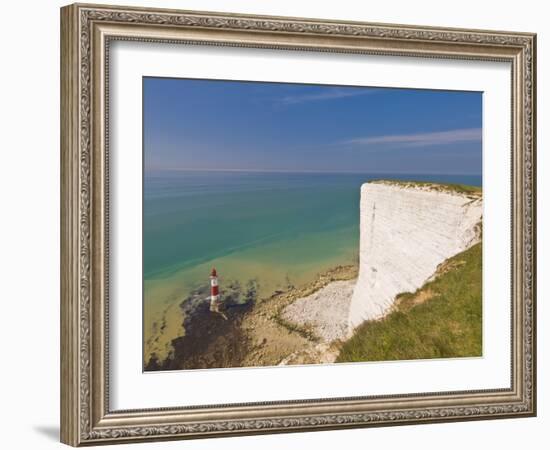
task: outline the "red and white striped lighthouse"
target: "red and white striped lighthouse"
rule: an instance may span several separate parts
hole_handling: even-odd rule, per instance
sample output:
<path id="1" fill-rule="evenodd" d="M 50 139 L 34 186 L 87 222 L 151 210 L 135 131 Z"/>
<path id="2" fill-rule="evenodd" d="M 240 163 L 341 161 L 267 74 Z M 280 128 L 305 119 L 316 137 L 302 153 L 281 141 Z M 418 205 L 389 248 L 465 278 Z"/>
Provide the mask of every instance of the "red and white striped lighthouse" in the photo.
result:
<path id="1" fill-rule="evenodd" d="M 210 306 L 210 310 L 214 312 L 219 312 L 219 289 L 217 273 L 216 269 L 212 268 L 210 277 L 211 293 Z"/>

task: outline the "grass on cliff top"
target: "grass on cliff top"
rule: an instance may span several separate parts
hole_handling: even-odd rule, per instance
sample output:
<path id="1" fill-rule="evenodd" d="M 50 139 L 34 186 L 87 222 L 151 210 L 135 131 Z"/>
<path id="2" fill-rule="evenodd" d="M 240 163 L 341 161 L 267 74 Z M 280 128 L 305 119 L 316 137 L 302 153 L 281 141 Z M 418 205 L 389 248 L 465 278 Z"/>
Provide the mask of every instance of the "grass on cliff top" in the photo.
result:
<path id="1" fill-rule="evenodd" d="M 378 180 L 372 180 L 371 183 L 375 183 L 392 185 L 406 187 L 416 187 L 427 188 L 438 191 L 445 191 L 463 194 L 467 194 L 476 196 L 480 196 L 482 192 L 482 188 L 478 186 L 474 186 L 462 184 L 448 183 L 440 183 L 420 181 L 390 180 L 380 179 Z"/>
<path id="2" fill-rule="evenodd" d="M 397 297 L 394 310 L 381 320 L 366 322 L 359 326 L 352 337 L 343 344 L 336 362 L 352 362 L 402 360 L 482 356 L 482 262 L 481 243 L 480 243 L 446 261 L 438 270 L 438 276 L 414 293 L 404 293 Z"/>

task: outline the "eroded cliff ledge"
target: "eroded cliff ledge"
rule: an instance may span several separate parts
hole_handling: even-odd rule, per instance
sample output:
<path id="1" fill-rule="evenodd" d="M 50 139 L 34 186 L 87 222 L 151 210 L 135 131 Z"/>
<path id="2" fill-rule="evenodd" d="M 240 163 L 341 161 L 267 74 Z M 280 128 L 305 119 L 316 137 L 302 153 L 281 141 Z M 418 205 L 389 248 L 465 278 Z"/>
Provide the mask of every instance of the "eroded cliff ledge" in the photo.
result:
<path id="1" fill-rule="evenodd" d="M 469 248 L 481 240 L 482 200 L 481 191 L 437 184 L 384 181 L 375 181 L 363 185 L 361 189 L 360 210 L 360 259 L 359 276 L 353 294 L 349 310 L 348 325 L 350 332 L 366 320 L 374 320 L 383 316 L 390 310 L 397 294 L 404 292 L 413 292 L 424 284 L 436 271 L 437 267 L 447 259 Z"/>

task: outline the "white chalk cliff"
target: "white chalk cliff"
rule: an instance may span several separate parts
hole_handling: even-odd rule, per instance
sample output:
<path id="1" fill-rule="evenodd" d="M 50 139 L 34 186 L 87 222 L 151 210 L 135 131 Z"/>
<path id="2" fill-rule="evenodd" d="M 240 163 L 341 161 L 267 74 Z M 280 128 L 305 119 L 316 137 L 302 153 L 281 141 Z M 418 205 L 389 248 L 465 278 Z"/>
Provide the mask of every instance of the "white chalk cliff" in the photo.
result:
<path id="1" fill-rule="evenodd" d="M 348 323 L 350 332 L 364 321 L 377 319 L 385 315 L 392 306 L 397 294 L 404 292 L 413 292 L 422 286 L 435 272 L 438 266 L 447 259 L 469 248 L 480 240 L 480 224 L 482 217 L 482 199 L 480 194 L 461 193 L 435 185 L 431 186 L 380 181 L 367 183 L 362 186 L 360 204 L 360 257 L 359 276 L 354 290 L 349 312 Z"/>

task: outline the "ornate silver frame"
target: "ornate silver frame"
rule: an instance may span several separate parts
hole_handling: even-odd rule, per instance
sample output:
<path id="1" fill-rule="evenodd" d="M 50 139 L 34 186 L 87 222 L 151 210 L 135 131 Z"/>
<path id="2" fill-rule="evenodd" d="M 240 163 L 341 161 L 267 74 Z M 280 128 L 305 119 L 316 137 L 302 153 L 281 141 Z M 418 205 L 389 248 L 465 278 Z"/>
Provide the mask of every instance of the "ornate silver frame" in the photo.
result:
<path id="1" fill-rule="evenodd" d="M 536 258 L 535 128 L 536 38 L 535 34 L 335 21 L 75 4 L 61 9 L 61 382 L 61 441 L 74 446 L 151 440 L 206 437 L 482 419 L 531 416 L 536 414 L 535 262 Z M 149 410 L 110 411 L 108 391 L 108 182 L 108 114 L 107 103 L 109 43 L 116 39 L 314 51 L 507 61 L 512 67 L 512 258 L 512 383 L 509 389 L 311 400 Z"/>

